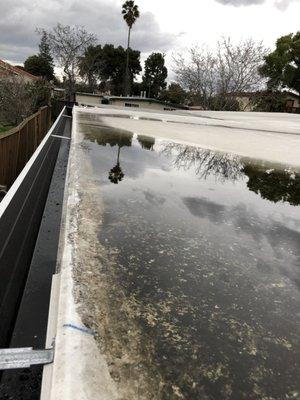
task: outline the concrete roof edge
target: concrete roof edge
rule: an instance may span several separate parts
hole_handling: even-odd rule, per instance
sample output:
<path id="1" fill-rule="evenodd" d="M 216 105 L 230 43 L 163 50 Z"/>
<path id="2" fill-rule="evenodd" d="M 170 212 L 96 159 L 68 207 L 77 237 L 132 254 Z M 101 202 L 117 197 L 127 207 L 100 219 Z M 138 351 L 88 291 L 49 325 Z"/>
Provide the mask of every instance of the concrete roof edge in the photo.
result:
<path id="1" fill-rule="evenodd" d="M 101 94 L 92 93 L 84 92 L 77 92 L 74 94 L 78 95 L 82 95 L 95 97 L 99 97 L 101 98 L 106 97 L 105 95 Z"/>

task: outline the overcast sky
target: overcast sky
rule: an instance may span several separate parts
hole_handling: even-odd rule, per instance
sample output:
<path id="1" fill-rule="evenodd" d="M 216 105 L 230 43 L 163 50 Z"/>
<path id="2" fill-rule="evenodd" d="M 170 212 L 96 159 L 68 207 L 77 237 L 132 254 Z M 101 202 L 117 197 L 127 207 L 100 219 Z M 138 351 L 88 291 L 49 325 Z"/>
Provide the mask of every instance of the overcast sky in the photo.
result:
<path id="1" fill-rule="evenodd" d="M 169 60 L 172 52 L 180 51 L 191 45 L 206 43 L 212 47 L 222 35 L 229 36 L 235 41 L 245 38 L 251 37 L 257 40 L 263 40 L 267 47 L 273 47 L 276 39 L 280 36 L 300 30 L 300 0 L 152 0 L 136 0 L 141 12 L 141 17 L 134 27 L 132 35 L 132 47 L 141 50 L 143 54 L 143 58 L 152 51 L 161 51 L 167 53 Z M 83 25 L 88 30 L 96 34 L 100 43 L 126 44 L 126 26 L 122 19 L 120 11 L 123 1 L 114 0 L 0 0 L 0 58 L 21 64 L 29 55 L 36 53 L 39 39 L 35 32 L 36 27 L 49 29 L 58 22 L 65 24 Z"/>

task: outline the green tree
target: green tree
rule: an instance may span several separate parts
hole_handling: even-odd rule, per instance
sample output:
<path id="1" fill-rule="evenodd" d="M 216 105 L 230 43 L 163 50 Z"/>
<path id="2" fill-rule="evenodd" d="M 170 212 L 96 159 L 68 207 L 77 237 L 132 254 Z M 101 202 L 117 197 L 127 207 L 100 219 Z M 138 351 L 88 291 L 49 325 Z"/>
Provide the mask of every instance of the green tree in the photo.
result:
<path id="1" fill-rule="evenodd" d="M 265 61 L 263 65 L 260 69 L 260 73 L 264 76 L 268 78 L 268 88 L 273 89 L 288 88 L 296 91 L 300 94 L 300 31 L 295 34 L 289 34 L 278 39 L 276 43 L 276 49 L 265 57 Z"/>
<path id="2" fill-rule="evenodd" d="M 131 86 L 131 95 L 136 96 L 140 96 L 142 91 L 144 90 L 144 88 L 142 82 L 138 82 L 134 81 Z"/>
<path id="3" fill-rule="evenodd" d="M 265 90 L 267 91 L 263 91 L 257 92 L 257 93 L 254 98 L 255 110 L 255 111 L 266 112 L 284 112 L 286 108 L 287 101 L 286 96 L 286 94 L 281 92 L 282 91 L 274 90 Z"/>
<path id="4" fill-rule="evenodd" d="M 41 33 L 41 40 L 39 46 L 39 55 L 45 59 L 53 69 L 54 66 L 54 63 L 53 58 L 51 54 L 51 50 L 48 36 L 47 32 L 44 30 L 42 30 Z"/>
<path id="5" fill-rule="evenodd" d="M 130 75 L 129 66 L 129 60 L 130 56 L 129 52 L 130 46 L 130 40 L 131 30 L 134 24 L 139 17 L 140 15 L 138 8 L 139 7 L 135 4 L 133 0 L 128 0 L 123 4 L 122 8 L 122 12 L 123 18 L 126 22 L 128 27 L 128 34 L 126 63 L 125 78 L 125 88 L 124 95 L 126 96 L 130 94 L 130 90 L 129 73 Z"/>
<path id="6" fill-rule="evenodd" d="M 33 83 L 27 82 L 15 76 L 13 76 L 0 80 L 0 120 L 13 125 L 17 125 L 24 119 L 36 111 L 40 106 L 49 104 L 50 98 L 50 86 L 48 82 L 41 79 Z"/>
<path id="7" fill-rule="evenodd" d="M 106 44 L 102 50 L 102 60 L 100 72 L 100 76 L 101 80 L 109 83 L 111 88 L 112 93 L 116 95 L 120 95 L 123 91 L 124 83 L 124 79 L 126 72 L 126 60 L 128 55 L 128 79 L 131 86 L 136 75 L 142 70 L 140 62 L 140 52 L 135 50 L 130 49 L 127 51 L 121 46 L 115 47 L 110 44 Z"/>
<path id="8" fill-rule="evenodd" d="M 27 58 L 24 63 L 24 70 L 36 76 L 39 76 L 44 78 L 48 80 L 52 80 L 54 78 L 53 69 L 53 68 L 49 63 L 43 56 L 39 55 L 34 55 Z"/>
<path id="9" fill-rule="evenodd" d="M 54 66 L 53 59 L 50 52 L 50 46 L 48 40 L 48 36 L 46 31 L 42 29 L 41 34 L 41 40 L 39 46 L 39 54 L 31 56 L 26 59 L 24 63 L 24 70 L 36 76 L 39 76 L 49 81 L 54 79 Z"/>
<path id="10" fill-rule="evenodd" d="M 163 100 L 174 104 L 184 104 L 187 98 L 187 92 L 182 88 L 180 84 L 173 82 L 172 82 L 167 89 L 168 90 L 163 91 L 160 97 L 162 101 Z"/>
<path id="11" fill-rule="evenodd" d="M 167 85 L 166 80 L 168 73 L 168 71 L 165 65 L 165 61 L 163 53 L 153 53 L 145 60 L 145 72 L 143 78 L 143 83 L 144 87 L 148 94 L 148 97 L 158 97 L 159 93 L 164 89 L 165 89 Z"/>
<path id="12" fill-rule="evenodd" d="M 49 82 L 45 79 L 40 79 L 35 82 L 29 85 L 28 88 L 29 93 L 32 99 L 32 103 L 33 111 L 37 111 L 40 107 L 45 106 L 50 104 L 51 100 L 51 86 Z"/>
<path id="13" fill-rule="evenodd" d="M 102 56 L 102 48 L 100 44 L 95 46 L 91 45 L 84 52 L 83 56 L 79 57 L 79 63 L 78 61 L 79 71 L 79 75 L 84 79 L 88 86 L 89 90 L 93 92 L 97 88 L 97 83 L 101 74 Z"/>

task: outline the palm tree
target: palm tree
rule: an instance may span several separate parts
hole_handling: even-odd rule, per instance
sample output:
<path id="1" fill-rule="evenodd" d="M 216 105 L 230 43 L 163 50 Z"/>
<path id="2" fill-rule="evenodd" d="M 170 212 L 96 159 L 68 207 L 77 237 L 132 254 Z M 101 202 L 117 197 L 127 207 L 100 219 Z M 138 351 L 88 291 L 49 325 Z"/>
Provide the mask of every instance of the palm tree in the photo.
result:
<path id="1" fill-rule="evenodd" d="M 140 15 L 137 4 L 135 5 L 133 0 L 128 0 L 123 4 L 122 9 L 122 11 L 123 17 L 127 24 L 129 29 L 128 30 L 128 38 L 127 49 L 126 62 L 125 83 L 125 95 L 126 97 L 129 93 L 129 58 L 130 38 L 131 30 L 134 24 L 139 17 Z"/>

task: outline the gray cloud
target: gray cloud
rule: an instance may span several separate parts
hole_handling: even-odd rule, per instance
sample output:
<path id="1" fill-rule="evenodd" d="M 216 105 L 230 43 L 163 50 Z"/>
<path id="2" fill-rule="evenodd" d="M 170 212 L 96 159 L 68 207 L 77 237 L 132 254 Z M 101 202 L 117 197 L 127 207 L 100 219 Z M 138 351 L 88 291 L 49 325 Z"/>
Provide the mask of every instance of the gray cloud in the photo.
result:
<path id="1" fill-rule="evenodd" d="M 218 2 L 225 5 L 230 5 L 238 7 L 240 6 L 244 6 L 257 5 L 265 3 L 266 0 L 215 0 Z M 295 1 L 300 1 L 298 0 L 274 0 L 274 5 L 279 9 L 282 11 L 286 10 L 290 4 L 291 3 Z"/>
<path id="2" fill-rule="evenodd" d="M 290 4 L 291 3 L 295 1 L 300 1 L 298 0 L 275 0 L 275 6 L 282 11 L 286 10 Z"/>
<path id="3" fill-rule="evenodd" d="M 215 0 L 218 2 L 225 5 L 241 6 L 246 6 L 256 4 L 261 4 L 265 2 L 265 0 Z"/>
<path id="4" fill-rule="evenodd" d="M 30 0 L 11 0 L 1 5 L 0 36 L 0 58 L 8 59 L 17 62 L 22 62 L 27 57 L 37 52 L 39 38 L 35 31 L 36 27 L 49 29 L 59 22 L 64 24 L 85 26 L 88 31 L 96 34 L 100 43 L 111 43 L 117 45 L 126 45 L 127 32 L 126 25 L 122 18 L 119 6 L 106 0 L 41 0 L 37 3 Z M 168 51 L 176 43 L 177 35 L 162 32 L 153 14 L 149 12 L 141 12 L 141 16 L 135 25 L 132 37 L 132 47 L 147 53 L 155 50 L 160 51 Z"/>
<path id="5" fill-rule="evenodd" d="M 190 212 L 193 215 L 200 218 L 207 218 L 213 222 L 217 223 L 221 223 L 224 218 L 224 212 L 226 207 L 220 204 L 215 203 L 205 198 L 188 197 L 183 198 L 183 202 Z"/>

